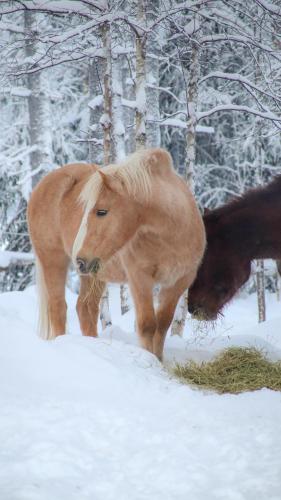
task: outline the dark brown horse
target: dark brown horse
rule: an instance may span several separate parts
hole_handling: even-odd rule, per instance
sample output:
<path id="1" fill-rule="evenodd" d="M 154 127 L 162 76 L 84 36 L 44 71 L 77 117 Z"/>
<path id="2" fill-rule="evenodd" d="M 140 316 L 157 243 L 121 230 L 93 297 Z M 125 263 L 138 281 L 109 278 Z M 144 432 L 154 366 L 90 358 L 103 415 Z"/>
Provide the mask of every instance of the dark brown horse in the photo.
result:
<path id="1" fill-rule="evenodd" d="M 189 301 L 188 310 L 195 318 L 207 320 L 214 320 L 243 284 L 248 280 L 251 270 L 251 260 L 256 259 L 270 258 L 275 259 L 281 259 L 281 176 L 277 176 L 268 186 L 248 191 L 240 198 L 205 214 L 204 219 L 207 237 L 207 246 L 203 261 L 198 272 L 197 277 L 189 291 Z"/>

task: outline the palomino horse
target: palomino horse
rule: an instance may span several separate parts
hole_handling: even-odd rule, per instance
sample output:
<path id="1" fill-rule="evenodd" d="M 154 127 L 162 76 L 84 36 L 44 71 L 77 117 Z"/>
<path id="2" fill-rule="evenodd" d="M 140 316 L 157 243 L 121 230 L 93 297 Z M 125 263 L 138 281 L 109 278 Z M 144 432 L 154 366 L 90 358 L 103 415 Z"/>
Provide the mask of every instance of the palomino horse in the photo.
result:
<path id="1" fill-rule="evenodd" d="M 172 320 L 179 297 L 193 282 L 205 248 L 205 234 L 203 222 L 193 197 L 185 182 L 175 173 L 170 155 L 162 149 L 148 149 L 133 154 L 120 165 L 110 165 L 100 169 L 96 165 L 75 164 L 65 166 L 48 174 L 38 185 L 32 193 L 28 208 L 29 231 L 37 259 L 37 267 L 40 302 L 41 337 L 49 339 L 65 333 L 66 313 L 65 284 L 68 265 L 71 258 L 80 274 L 81 284 L 77 307 L 81 329 L 84 335 L 97 336 L 97 321 L 99 304 L 105 282 L 128 282 L 134 300 L 139 338 L 142 346 L 153 353 L 161 360 L 166 333 Z M 156 312 L 153 303 L 153 286 L 160 284 L 159 303 Z"/>
<path id="2" fill-rule="evenodd" d="M 198 272 L 197 277 L 189 291 L 189 301 L 188 306 L 189 312 L 199 319 L 210 320 L 215 320 L 225 305 L 248 279 L 251 271 L 251 260 L 267 258 L 281 259 L 281 175 L 267 186 L 248 191 L 241 197 L 204 215 L 204 220 L 207 237 L 207 243 L 206 252 Z"/>

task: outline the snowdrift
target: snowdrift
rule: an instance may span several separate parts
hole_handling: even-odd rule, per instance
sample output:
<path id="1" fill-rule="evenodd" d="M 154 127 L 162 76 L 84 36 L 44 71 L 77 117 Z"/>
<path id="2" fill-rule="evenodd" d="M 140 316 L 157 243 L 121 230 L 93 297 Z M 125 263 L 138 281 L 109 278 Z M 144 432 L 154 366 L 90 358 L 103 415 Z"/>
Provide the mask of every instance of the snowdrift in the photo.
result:
<path id="1" fill-rule="evenodd" d="M 68 320 L 70 334 L 49 342 L 38 339 L 35 334 L 36 314 L 36 290 L 32 287 L 23 292 L 0 294 L 0 498 L 4 500 L 128 500 L 160 499 L 165 500 L 201 500 L 281 499 L 281 394 L 267 390 L 233 396 L 198 391 L 182 385 L 172 378 L 154 356 L 140 349 L 133 331 L 134 316 L 132 311 L 122 317 L 119 311 L 118 287 L 111 287 L 111 306 L 114 325 L 97 339 L 81 337 L 75 311 L 75 296 L 68 292 L 69 315 Z M 281 336 L 280 329 L 281 305 L 272 297 L 268 297 L 268 322 L 257 326 L 255 297 L 235 300 L 228 310 L 224 322 L 209 331 L 198 330 L 198 325 L 188 320 L 184 338 L 168 338 L 165 351 L 167 364 L 188 359 L 209 359 L 220 350 L 231 345 L 251 345 L 264 348 L 274 360 L 281 357 Z"/>

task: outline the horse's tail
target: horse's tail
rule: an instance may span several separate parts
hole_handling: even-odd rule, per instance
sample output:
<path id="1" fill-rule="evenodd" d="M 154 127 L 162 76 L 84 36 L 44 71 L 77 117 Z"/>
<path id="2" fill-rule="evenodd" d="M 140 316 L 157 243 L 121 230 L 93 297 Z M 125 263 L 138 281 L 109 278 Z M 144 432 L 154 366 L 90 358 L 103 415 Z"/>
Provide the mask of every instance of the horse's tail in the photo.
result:
<path id="1" fill-rule="evenodd" d="M 52 338 L 52 332 L 51 325 L 48 308 L 48 293 L 45 280 L 44 275 L 43 269 L 40 260 L 36 255 L 36 280 L 38 295 L 38 306 L 39 311 L 38 320 L 37 332 L 39 337 L 45 340 L 48 340 Z"/>

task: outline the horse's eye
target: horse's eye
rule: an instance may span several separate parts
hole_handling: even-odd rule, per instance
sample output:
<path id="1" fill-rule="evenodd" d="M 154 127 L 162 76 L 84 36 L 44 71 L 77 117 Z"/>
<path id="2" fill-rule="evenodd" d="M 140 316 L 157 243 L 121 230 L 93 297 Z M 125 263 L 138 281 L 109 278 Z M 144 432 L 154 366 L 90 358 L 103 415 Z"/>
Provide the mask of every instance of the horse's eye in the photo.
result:
<path id="1" fill-rule="evenodd" d="M 108 211 L 109 210 L 101 209 L 96 211 L 96 215 L 99 217 L 103 217 L 103 216 L 107 215 Z"/>

